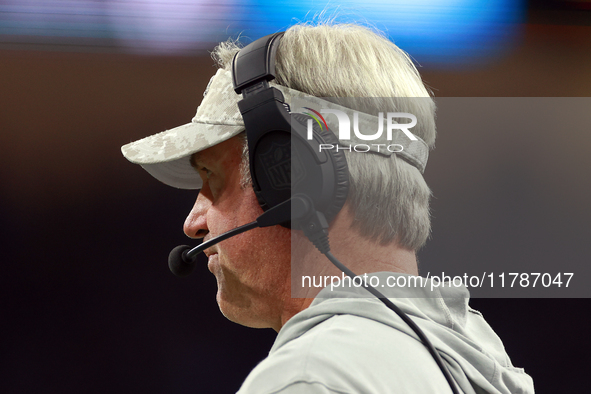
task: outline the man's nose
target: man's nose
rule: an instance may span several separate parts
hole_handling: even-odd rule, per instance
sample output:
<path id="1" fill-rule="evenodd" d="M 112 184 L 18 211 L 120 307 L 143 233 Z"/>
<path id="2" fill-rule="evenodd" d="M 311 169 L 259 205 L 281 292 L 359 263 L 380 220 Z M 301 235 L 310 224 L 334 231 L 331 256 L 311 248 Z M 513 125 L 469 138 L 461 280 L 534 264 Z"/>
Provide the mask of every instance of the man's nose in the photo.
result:
<path id="1" fill-rule="evenodd" d="M 204 238 L 209 232 L 207 224 L 206 214 L 211 204 L 210 200 L 204 197 L 200 192 L 193 207 L 186 219 L 183 228 L 185 234 L 191 238 Z"/>

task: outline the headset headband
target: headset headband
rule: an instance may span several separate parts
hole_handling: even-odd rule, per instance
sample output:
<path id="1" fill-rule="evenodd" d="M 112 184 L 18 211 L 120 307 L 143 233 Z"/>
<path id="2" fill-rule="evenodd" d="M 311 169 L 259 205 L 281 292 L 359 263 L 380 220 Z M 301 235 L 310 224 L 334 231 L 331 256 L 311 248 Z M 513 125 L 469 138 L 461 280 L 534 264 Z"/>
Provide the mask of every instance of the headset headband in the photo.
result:
<path id="1" fill-rule="evenodd" d="M 238 52 L 233 59 L 232 69 L 234 89 L 237 94 L 245 93 L 249 93 L 247 88 L 262 81 L 270 81 L 275 79 L 275 57 L 279 42 L 284 33 L 280 32 L 262 38 L 252 43 Z M 243 92 L 244 88 L 248 91 Z"/>

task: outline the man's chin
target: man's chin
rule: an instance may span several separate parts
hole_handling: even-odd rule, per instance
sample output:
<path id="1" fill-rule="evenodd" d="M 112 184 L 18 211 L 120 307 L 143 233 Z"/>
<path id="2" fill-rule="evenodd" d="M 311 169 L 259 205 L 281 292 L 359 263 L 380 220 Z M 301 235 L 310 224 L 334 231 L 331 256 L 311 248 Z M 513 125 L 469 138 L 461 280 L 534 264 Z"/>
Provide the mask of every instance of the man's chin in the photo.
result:
<path id="1" fill-rule="evenodd" d="M 252 328 L 269 328 L 272 326 L 261 319 L 260 319 L 247 308 L 241 307 L 224 300 L 219 290 L 216 297 L 219 308 L 222 315 L 232 322 L 241 325 Z"/>

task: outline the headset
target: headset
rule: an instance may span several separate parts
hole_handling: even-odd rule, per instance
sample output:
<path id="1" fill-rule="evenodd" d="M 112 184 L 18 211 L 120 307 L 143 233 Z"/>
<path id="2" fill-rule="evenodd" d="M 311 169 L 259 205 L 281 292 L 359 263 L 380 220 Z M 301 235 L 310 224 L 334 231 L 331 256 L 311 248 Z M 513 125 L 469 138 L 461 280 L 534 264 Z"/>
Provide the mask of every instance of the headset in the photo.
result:
<path id="1" fill-rule="evenodd" d="M 279 225 L 296 230 L 301 230 L 316 247 L 338 268 L 352 278 L 357 276 L 331 254 L 328 236 L 329 223 L 344 206 L 349 188 L 349 172 L 344 152 L 336 150 L 319 150 L 320 144 L 338 145 L 338 138 L 329 130 L 312 124 L 312 140 L 307 138 L 307 115 L 292 113 L 280 90 L 269 85 L 270 80 L 275 79 L 275 61 L 277 49 L 284 33 L 280 32 L 260 38 L 240 50 L 235 56 L 232 63 L 232 78 L 235 92 L 243 97 L 238 106 L 245 124 L 249 154 L 252 184 L 258 201 L 264 212 L 254 221 L 224 233 L 192 249 L 184 244 L 170 251 L 169 266 L 176 276 L 185 276 L 194 270 L 196 255 L 212 245 L 253 228 Z M 444 375 L 453 393 L 459 393 L 455 383 L 441 357 L 421 329 L 406 314 L 375 288 L 361 284 L 364 288 L 379 299 L 389 308 L 399 315 L 412 329 L 427 348 Z"/>
<path id="2" fill-rule="evenodd" d="M 285 33 L 281 32 L 260 38 L 239 51 L 233 59 L 232 70 L 234 89 L 237 94 L 242 94 L 243 98 L 238 104 L 245 125 L 249 150 L 250 170 L 254 190 L 260 205 L 266 211 L 288 201 L 298 200 L 298 207 L 305 205 L 297 212 L 292 208 L 291 220 L 281 225 L 300 230 L 340 269 L 352 278 L 356 275 L 331 255 L 328 240 L 328 224 L 342 208 L 346 200 L 349 187 L 349 171 L 343 150 L 319 150 L 319 144 L 338 144 L 337 136 L 329 130 L 313 125 L 313 140 L 306 139 L 306 115 L 291 113 L 280 90 L 269 85 L 269 81 L 275 79 L 275 59 L 280 40 Z M 367 289 L 401 317 L 417 333 L 436 361 L 454 393 L 458 393 L 454 381 L 438 353 L 425 335 L 411 319 L 376 289 L 368 285 Z"/>
<path id="3" fill-rule="evenodd" d="M 308 118 L 305 114 L 291 114 L 281 91 L 269 85 L 269 81 L 275 79 L 275 58 L 278 45 L 283 33 L 277 33 L 262 38 L 252 43 L 238 52 L 232 61 L 232 73 L 235 92 L 243 96 L 238 106 L 244 120 L 249 151 L 250 169 L 254 190 L 261 207 L 265 211 L 297 195 L 306 199 L 322 222 L 330 222 L 342 208 L 346 200 L 349 188 L 349 172 L 344 153 L 340 151 L 319 149 L 320 144 L 338 144 L 337 137 L 333 133 L 314 124 L 312 141 L 306 138 L 306 122 Z M 303 220 L 298 220 L 294 223 L 283 223 L 284 226 L 296 229 L 304 229 L 308 223 Z"/>

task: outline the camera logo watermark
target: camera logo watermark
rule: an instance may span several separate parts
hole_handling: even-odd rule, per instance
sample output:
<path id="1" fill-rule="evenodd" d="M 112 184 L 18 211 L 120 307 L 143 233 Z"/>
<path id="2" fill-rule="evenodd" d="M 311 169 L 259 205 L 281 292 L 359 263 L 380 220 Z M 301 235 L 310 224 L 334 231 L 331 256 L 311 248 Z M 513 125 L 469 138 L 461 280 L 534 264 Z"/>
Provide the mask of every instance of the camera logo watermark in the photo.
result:
<path id="1" fill-rule="evenodd" d="M 412 134 L 409 129 L 417 125 L 417 119 L 415 115 L 409 113 L 399 112 L 379 112 L 377 117 L 371 117 L 377 120 L 377 131 L 372 134 L 364 134 L 360 130 L 359 112 L 353 111 L 353 119 L 352 123 L 350 117 L 346 112 L 336 109 L 321 109 L 317 111 L 305 106 L 304 108 L 312 112 L 303 112 L 312 118 L 307 120 L 307 140 L 313 140 L 313 122 L 315 121 L 321 129 L 328 128 L 327 123 L 322 114 L 330 114 L 335 115 L 338 122 L 338 139 L 341 141 L 351 140 L 351 124 L 356 140 L 369 141 L 383 140 L 384 128 L 384 123 L 386 123 L 385 132 L 387 141 L 392 141 L 394 131 L 399 130 L 403 132 L 410 141 L 417 141 L 417 137 Z M 330 144 L 319 144 L 319 151 L 326 150 L 345 150 L 359 152 L 367 152 L 371 150 L 378 151 L 381 149 L 393 153 L 400 152 L 404 149 L 403 145 L 395 143 L 396 144 L 354 144 L 347 146 L 342 146 Z M 410 119 L 410 122 L 404 123 L 398 123 L 394 119 Z M 364 124 L 364 129 L 367 129 L 367 124 Z"/>

